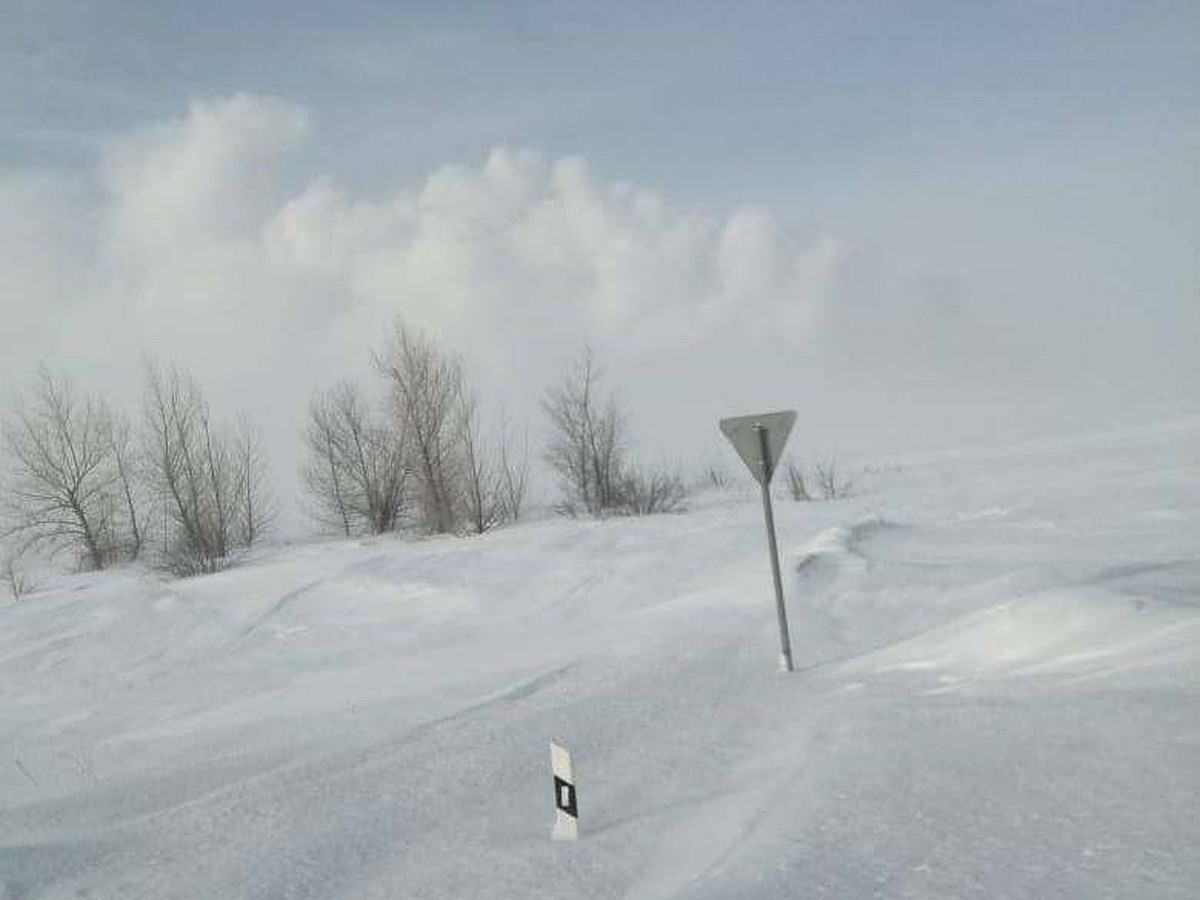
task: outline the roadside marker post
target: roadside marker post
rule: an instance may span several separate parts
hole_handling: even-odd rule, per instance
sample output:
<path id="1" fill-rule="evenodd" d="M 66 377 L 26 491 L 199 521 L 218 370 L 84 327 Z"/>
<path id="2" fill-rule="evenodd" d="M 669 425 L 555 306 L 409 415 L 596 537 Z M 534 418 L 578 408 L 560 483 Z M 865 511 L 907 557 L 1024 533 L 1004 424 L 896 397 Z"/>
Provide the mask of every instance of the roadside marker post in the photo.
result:
<path id="1" fill-rule="evenodd" d="M 770 483 L 796 417 L 795 410 L 727 418 L 718 425 L 760 485 L 775 594 L 781 648 L 780 672 L 792 672 L 793 668 L 790 640 L 780 570 L 770 489 Z"/>
<path id="2" fill-rule="evenodd" d="M 572 768 L 572 761 L 569 751 L 551 740 L 550 744 L 552 771 L 555 793 L 555 820 L 552 832 L 553 840 L 574 840 L 578 838 L 578 813 L 576 791 Z"/>

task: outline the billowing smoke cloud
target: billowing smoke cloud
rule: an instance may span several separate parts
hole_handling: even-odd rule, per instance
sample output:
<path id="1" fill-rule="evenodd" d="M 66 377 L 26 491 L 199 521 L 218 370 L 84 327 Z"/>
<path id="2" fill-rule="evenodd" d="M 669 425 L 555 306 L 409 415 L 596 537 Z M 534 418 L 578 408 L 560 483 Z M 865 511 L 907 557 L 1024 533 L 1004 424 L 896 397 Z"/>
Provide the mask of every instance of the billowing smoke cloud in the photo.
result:
<path id="1" fill-rule="evenodd" d="M 966 289 L 946 279 L 897 281 L 878 257 L 829 235 L 786 230 L 765 209 L 738 209 L 722 220 L 676 208 L 654 191 L 598 178 L 582 158 L 549 159 L 536 152 L 497 147 L 480 165 L 446 166 L 418 185 L 360 198 L 328 177 L 296 177 L 309 122 L 304 110 L 273 98 L 239 95 L 193 104 L 184 116 L 114 140 L 88 180 L 16 171 L 0 177 L 0 246 L 6 271 L 2 375 L 10 386 L 26 376 L 40 358 L 132 401 L 145 355 L 178 361 L 196 371 L 221 405 L 241 405 L 267 424 L 279 471 L 288 478 L 296 465 L 296 434 L 310 389 L 348 375 L 369 378 L 370 354 L 398 314 L 461 351 L 485 399 L 530 423 L 537 444 L 537 397 L 566 361 L 587 344 L 594 348 L 631 411 L 649 452 L 689 459 L 715 451 L 715 417 L 741 408 L 796 405 L 822 433 L 820 448 L 838 447 L 837 427 L 877 437 L 862 422 L 890 407 L 894 432 L 913 427 L 896 403 L 951 397 L 965 384 L 994 378 L 1003 356 L 996 341 L 971 319 Z"/>

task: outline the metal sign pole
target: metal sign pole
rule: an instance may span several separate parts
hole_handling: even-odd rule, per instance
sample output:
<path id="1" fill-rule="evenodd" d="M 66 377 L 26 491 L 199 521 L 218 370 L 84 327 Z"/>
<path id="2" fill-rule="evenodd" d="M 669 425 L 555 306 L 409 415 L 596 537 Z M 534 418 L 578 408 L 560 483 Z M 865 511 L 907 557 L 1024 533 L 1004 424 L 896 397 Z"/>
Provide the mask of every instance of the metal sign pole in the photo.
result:
<path id="1" fill-rule="evenodd" d="M 785 608 L 770 490 L 770 485 L 777 462 L 781 456 L 796 417 L 795 410 L 773 412 L 725 418 L 719 421 L 719 428 L 730 442 L 753 476 L 760 484 L 774 586 L 781 647 L 780 672 L 793 672 L 792 655 Z"/>
<path id="2" fill-rule="evenodd" d="M 761 485 L 761 491 L 775 595 L 781 647 L 780 672 L 793 672 L 793 666 L 789 632 L 786 613 L 770 491 L 770 483 L 774 468 L 774 461 L 770 459 L 767 436 L 767 429 L 760 425 L 756 425 L 760 445 L 762 465 L 764 470 Z"/>

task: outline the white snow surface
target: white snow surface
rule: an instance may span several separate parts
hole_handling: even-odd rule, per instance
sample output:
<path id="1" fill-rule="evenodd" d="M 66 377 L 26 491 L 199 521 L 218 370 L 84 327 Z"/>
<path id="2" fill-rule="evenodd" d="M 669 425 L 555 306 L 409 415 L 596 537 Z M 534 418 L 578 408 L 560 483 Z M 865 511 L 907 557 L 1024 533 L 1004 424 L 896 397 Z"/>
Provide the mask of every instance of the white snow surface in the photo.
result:
<path id="1" fill-rule="evenodd" d="M 0 898 L 1033 898 L 1200 897 L 1200 421 L 1092 438 L 889 462 L 865 470 L 851 499 L 799 504 L 778 495 L 776 510 L 797 672 L 777 673 L 778 641 L 760 504 L 751 484 L 698 496 L 684 515 L 598 521 L 542 520 L 477 538 L 329 542 L 267 551 L 219 575 L 175 582 L 140 569 L 68 577 L 0 610 Z M 551 738 L 573 751 L 582 838 L 552 842 Z"/>

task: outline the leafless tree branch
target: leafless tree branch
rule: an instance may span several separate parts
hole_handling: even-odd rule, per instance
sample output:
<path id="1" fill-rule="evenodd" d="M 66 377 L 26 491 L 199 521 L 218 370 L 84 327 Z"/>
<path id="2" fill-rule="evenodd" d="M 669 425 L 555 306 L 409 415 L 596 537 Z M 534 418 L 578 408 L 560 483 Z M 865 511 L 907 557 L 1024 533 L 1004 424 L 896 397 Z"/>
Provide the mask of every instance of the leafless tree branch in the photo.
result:
<path id="1" fill-rule="evenodd" d="M 143 468 L 159 501 L 164 522 L 163 565 L 177 574 L 195 574 L 215 571 L 224 566 L 233 550 L 245 547 L 258 538 L 269 521 L 270 500 L 267 495 L 265 462 L 259 442 L 247 422 L 240 431 L 220 427 L 212 421 L 209 405 L 196 381 L 175 367 L 165 374 L 151 364 L 147 371 L 147 385 L 144 403 Z"/>
<path id="2" fill-rule="evenodd" d="M 100 569 L 121 557 L 120 511 L 121 477 L 114 439 L 114 414 L 98 396 L 81 397 L 70 381 L 42 368 L 32 392 L 3 424 L 3 442 L 10 460 L 5 487 L 3 534 L 17 539 L 23 549 L 42 547 L 52 555 L 67 550 L 73 551 L 84 568 Z"/>
<path id="3" fill-rule="evenodd" d="M 427 531 L 438 534 L 456 532 L 463 517 L 461 416 L 457 415 L 464 386 L 459 359 L 443 351 L 433 340 L 397 321 L 388 346 L 376 358 L 377 367 L 388 378 L 392 391 L 394 413 L 399 430 L 405 434 L 411 452 L 411 464 L 417 481 L 419 510 L 422 524 Z"/>
<path id="4" fill-rule="evenodd" d="M 319 393 L 310 401 L 309 418 L 304 436 L 307 458 L 302 474 L 306 488 L 314 503 L 314 514 L 319 522 L 348 536 L 360 533 L 377 534 L 396 530 L 403 514 L 408 491 L 408 464 L 403 434 L 381 423 L 371 411 L 359 388 L 353 382 L 342 382 L 329 391 Z"/>

